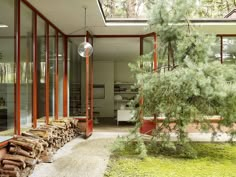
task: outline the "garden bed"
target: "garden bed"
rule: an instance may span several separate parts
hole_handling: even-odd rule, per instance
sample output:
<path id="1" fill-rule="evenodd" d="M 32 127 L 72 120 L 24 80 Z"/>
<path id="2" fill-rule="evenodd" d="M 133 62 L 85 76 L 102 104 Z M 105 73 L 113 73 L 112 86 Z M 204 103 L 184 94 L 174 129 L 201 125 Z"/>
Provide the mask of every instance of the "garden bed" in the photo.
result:
<path id="1" fill-rule="evenodd" d="M 132 148 L 116 153 L 112 155 L 105 175 L 107 177 L 127 177 L 131 176 L 140 177 L 201 177 L 220 177 L 224 176 L 231 177 L 236 177 L 236 145 L 227 144 L 219 143 L 218 144 L 214 143 L 194 143 L 193 146 L 198 154 L 198 158 L 194 159 L 189 159 L 171 156 L 149 154 L 148 158 L 142 159 L 138 158 L 135 154 Z"/>

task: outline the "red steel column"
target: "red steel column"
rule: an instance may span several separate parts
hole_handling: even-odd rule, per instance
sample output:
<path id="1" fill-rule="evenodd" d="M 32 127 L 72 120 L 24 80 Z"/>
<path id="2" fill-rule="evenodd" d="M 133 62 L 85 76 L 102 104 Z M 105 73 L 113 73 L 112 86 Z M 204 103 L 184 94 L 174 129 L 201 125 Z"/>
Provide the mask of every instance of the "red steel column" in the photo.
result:
<path id="1" fill-rule="evenodd" d="M 16 9 L 16 18 L 15 16 L 16 22 L 16 26 L 15 31 L 16 41 L 15 45 L 16 43 L 15 49 L 16 47 L 16 77 L 15 94 L 15 125 L 14 133 L 18 135 L 20 135 L 21 131 L 20 130 L 20 106 L 21 108 L 20 101 L 20 83 L 21 85 L 20 78 L 21 80 L 20 73 L 21 73 L 20 68 L 20 57 L 21 53 L 20 48 L 20 39 L 21 35 L 20 26 L 20 17 L 21 19 L 20 10 L 21 10 L 20 5 L 21 1 L 17 0 L 15 1 Z"/>
<path id="2" fill-rule="evenodd" d="M 153 45 L 154 49 L 154 53 L 153 51 L 154 57 L 153 55 L 154 59 L 153 57 L 154 62 L 153 60 L 154 64 L 154 71 L 157 71 L 158 66 L 157 55 L 157 37 L 155 32 L 154 35 L 154 47 Z"/>
<path id="3" fill-rule="evenodd" d="M 93 73 L 94 66 L 93 59 L 93 55 L 92 53 L 91 62 L 91 119 L 93 119 L 93 111 L 94 107 L 93 109 L 94 105 L 93 95 L 94 97 L 93 93 L 94 95 L 93 90 L 93 81 L 94 83 Z M 93 37 L 92 39 L 92 47 L 93 45 Z"/>
<path id="4" fill-rule="evenodd" d="M 85 96 L 86 100 L 86 119 L 90 118 L 89 117 L 89 109 L 88 111 L 89 107 L 89 56 L 87 56 L 87 52 L 89 51 L 86 51 L 86 98 Z M 86 38 L 86 42 L 88 42 L 88 34 L 87 32 Z M 88 121 L 87 122 L 88 124 Z M 87 126 L 88 128 L 88 125 Z"/>
<path id="5" fill-rule="evenodd" d="M 33 18 L 33 128 L 36 128 L 37 126 L 37 60 L 38 62 L 37 57 L 37 15 L 34 11 Z"/>

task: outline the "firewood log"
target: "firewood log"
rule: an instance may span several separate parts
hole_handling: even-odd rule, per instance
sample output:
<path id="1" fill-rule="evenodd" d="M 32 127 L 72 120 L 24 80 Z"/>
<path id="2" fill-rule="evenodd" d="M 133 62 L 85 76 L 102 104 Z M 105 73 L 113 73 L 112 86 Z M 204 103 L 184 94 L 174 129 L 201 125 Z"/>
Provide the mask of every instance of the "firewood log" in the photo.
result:
<path id="1" fill-rule="evenodd" d="M 10 147 L 9 152 L 15 154 L 21 155 L 32 158 L 35 158 L 36 155 L 35 152 L 29 152 L 24 150 L 19 147 Z"/>
<path id="2" fill-rule="evenodd" d="M 12 165 L 16 166 L 20 168 L 25 168 L 26 166 L 27 165 L 23 162 L 17 161 L 7 160 L 3 160 L 2 163 L 4 165 Z"/>
<path id="3" fill-rule="evenodd" d="M 42 139 L 40 137 L 29 132 L 22 132 L 21 135 L 23 136 L 30 137 L 36 139 Z"/>
<path id="4" fill-rule="evenodd" d="M 45 129 L 30 129 L 29 132 L 42 138 L 46 140 L 48 140 L 52 135 L 53 134 L 49 131 Z"/>
<path id="5" fill-rule="evenodd" d="M 5 164 L 3 167 L 4 170 L 16 171 L 20 171 L 20 170 L 18 166 Z"/>
<path id="6" fill-rule="evenodd" d="M 0 169 L 0 174 L 7 175 L 11 177 L 20 177 L 20 173 L 17 171 L 6 170 Z"/>
<path id="7" fill-rule="evenodd" d="M 9 140 L 10 144 L 14 145 L 18 146 L 17 145 L 22 147 L 24 149 L 32 151 L 35 147 L 35 145 L 30 143 L 19 141 L 15 140 L 11 139 L 13 140 Z"/>
<path id="8" fill-rule="evenodd" d="M 42 152 L 43 148 L 42 146 L 44 146 L 39 142 L 42 140 L 38 139 L 33 139 L 35 138 L 21 136 L 15 135 L 14 138 L 14 140 L 16 140 L 29 143 L 34 145 L 36 149 L 41 150 Z"/>
<path id="9" fill-rule="evenodd" d="M 16 155 L 6 154 L 3 156 L 3 160 L 10 160 L 20 162 L 25 163 L 25 159 L 26 157 L 20 155 Z"/>

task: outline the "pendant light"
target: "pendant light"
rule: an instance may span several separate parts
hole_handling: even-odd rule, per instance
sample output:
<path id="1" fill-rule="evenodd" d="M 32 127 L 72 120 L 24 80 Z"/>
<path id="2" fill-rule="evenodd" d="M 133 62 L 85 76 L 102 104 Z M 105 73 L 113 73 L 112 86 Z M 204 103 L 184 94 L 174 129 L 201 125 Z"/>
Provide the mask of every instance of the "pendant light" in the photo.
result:
<path id="1" fill-rule="evenodd" d="M 86 40 L 86 36 L 84 42 L 81 43 L 78 48 L 78 52 L 81 57 L 87 57 L 91 56 L 92 52 L 93 54 L 93 49 L 92 45 L 88 42 Z M 85 19 L 84 21 L 85 23 L 85 32 L 86 30 L 86 8 L 84 8 L 85 10 L 85 17 L 84 15 Z"/>

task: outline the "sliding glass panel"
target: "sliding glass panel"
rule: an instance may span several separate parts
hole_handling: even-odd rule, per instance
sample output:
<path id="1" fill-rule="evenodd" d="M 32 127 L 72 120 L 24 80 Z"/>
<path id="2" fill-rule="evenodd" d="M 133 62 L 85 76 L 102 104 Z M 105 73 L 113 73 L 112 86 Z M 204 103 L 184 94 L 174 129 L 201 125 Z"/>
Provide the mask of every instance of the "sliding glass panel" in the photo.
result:
<path id="1" fill-rule="evenodd" d="M 58 113 L 59 117 L 63 117 L 63 80 L 64 64 L 64 48 L 63 41 L 64 43 L 63 37 L 60 33 L 58 36 Z"/>
<path id="2" fill-rule="evenodd" d="M 14 97 L 14 90 L 15 74 L 14 70 L 15 66 L 14 55 L 14 0 L 0 0 L 0 14 L 1 12 L 0 19 L 0 135 L 13 135 L 14 129 L 14 108 L 15 104 Z M 0 136 L 0 142 L 5 140 L 9 137 L 4 137 Z"/>
<path id="3" fill-rule="evenodd" d="M 49 76 L 49 97 L 50 95 L 49 102 L 49 111 L 50 117 L 54 117 L 55 115 L 55 81 L 56 62 L 56 33 L 55 29 L 50 26 L 49 29 L 49 69 L 50 67 Z"/>
<path id="4" fill-rule="evenodd" d="M 70 75 L 69 80 L 69 115 L 72 116 L 85 115 L 85 78 L 85 74 L 81 75 L 82 70 L 81 69 L 81 64 L 83 60 L 84 59 L 79 57 L 77 50 L 79 44 L 84 41 L 84 38 L 69 38 L 68 49 L 68 59 L 70 67 L 69 74 Z M 82 111 L 81 103 L 84 103 L 83 106 L 83 114 Z M 84 68 L 85 70 L 85 66 L 84 64 Z M 80 82 L 83 81 L 83 83 Z"/>
<path id="5" fill-rule="evenodd" d="M 20 120 L 21 126 L 23 132 L 25 127 L 26 128 L 31 127 L 32 123 L 32 73 L 33 66 L 32 68 L 33 60 L 33 35 L 32 28 L 33 30 L 32 17 L 32 10 L 27 7 L 24 3 L 21 3 L 21 26 L 20 24 L 21 30 L 21 46 L 20 50 L 21 52 L 20 57 L 21 63 L 20 61 L 21 67 L 20 65 L 21 73 L 20 77 L 21 83 L 21 97 L 20 101 L 21 107 L 21 122 Z"/>
<path id="6" fill-rule="evenodd" d="M 38 92 L 37 105 L 38 125 L 37 123 L 38 126 L 45 123 L 45 82 L 46 64 L 46 46 L 45 48 L 46 40 L 46 36 L 45 28 L 46 24 L 44 20 L 41 17 L 37 16 L 37 48 L 37 56 L 38 60 L 37 67 L 37 87 Z"/>
<path id="7" fill-rule="evenodd" d="M 223 37 L 223 63 L 226 64 L 236 64 L 236 37 Z"/>
<path id="8" fill-rule="evenodd" d="M 147 69 L 148 71 L 152 71 L 153 69 L 153 59 L 154 43 L 154 37 L 152 36 L 148 37 L 144 37 L 143 40 L 143 53 L 144 55 L 148 55 L 151 56 L 147 59 L 143 61 L 143 67 Z"/>

